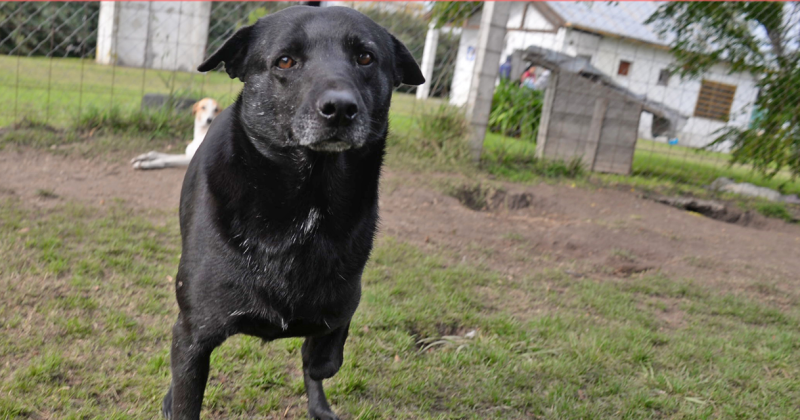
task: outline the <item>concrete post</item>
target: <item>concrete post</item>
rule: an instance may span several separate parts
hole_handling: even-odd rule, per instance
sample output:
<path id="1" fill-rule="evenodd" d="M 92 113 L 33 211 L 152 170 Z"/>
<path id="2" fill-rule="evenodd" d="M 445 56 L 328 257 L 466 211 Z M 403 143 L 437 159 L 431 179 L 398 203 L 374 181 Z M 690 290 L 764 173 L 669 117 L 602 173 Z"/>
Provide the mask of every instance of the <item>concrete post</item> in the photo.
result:
<path id="1" fill-rule="evenodd" d="M 519 82 L 521 76 L 525 69 L 523 67 L 524 64 L 522 60 L 522 56 L 523 50 L 515 50 L 512 54 L 512 68 L 510 74 L 510 79 L 513 81 Z"/>
<path id="2" fill-rule="evenodd" d="M 504 43 L 511 2 L 504 2 L 486 1 L 483 6 L 477 50 L 476 60 L 466 109 L 471 128 L 470 145 L 474 161 L 479 162 L 486 133 L 490 111 Z"/>
<path id="3" fill-rule="evenodd" d="M 436 50 L 438 45 L 439 34 L 439 30 L 431 23 L 427 32 L 423 53 L 421 67 L 422 73 L 426 81 L 424 84 L 417 87 L 416 94 L 416 99 L 427 99 L 429 95 L 433 80 L 432 80 L 435 61 Z"/>
<path id="4" fill-rule="evenodd" d="M 96 62 L 103 64 L 114 64 L 124 66 L 171 70 L 192 71 L 203 61 L 207 42 L 211 7 L 211 2 L 147 2 L 125 1 L 121 2 L 103 1 L 100 7 Z"/>

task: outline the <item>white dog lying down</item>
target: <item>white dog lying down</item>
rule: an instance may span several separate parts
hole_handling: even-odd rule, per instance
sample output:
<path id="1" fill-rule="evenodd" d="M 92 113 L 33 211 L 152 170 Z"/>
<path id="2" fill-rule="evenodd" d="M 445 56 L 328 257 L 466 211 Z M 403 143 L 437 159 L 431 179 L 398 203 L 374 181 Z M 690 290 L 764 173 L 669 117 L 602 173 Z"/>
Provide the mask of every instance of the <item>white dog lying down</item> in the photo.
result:
<path id="1" fill-rule="evenodd" d="M 134 169 L 158 169 L 172 167 L 184 167 L 188 166 L 194 154 L 202 142 L 207 132 L 212 121 L 221 111 L 220 107 L 214 99 L 208 98 L 204 98 L 193 105 L 192 110 L 195 119 L 194 126 L 194 134 L 193 139 L 190 144 L 186 147 L 185 154 L 168 154 L 152 151 L 135 157 L 131 162 Z"/>

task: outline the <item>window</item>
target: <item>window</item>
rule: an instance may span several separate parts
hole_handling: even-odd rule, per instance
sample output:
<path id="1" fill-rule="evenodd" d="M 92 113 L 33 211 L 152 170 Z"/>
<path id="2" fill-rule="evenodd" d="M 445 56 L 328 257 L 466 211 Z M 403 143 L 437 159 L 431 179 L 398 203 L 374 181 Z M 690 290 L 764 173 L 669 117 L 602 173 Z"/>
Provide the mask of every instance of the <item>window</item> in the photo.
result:
<path id="1" fill-rule="evenodd" d="M 670 78 L 671 76 L 671 72 L 667 69 L 662 69 L 659 74 L 658 80 L 657 84 L 660 86 L 667 86 Z"/>
<path id="2" fill-rule="evenodd" d="M 706 80 L 702 80 L 702 84 L 693 116 L 717 120 L 725 122 L 728 120 L 736 90 L 736 86 Z"/>
<path id="3" fill-rule="evenodd" d="M 630 68 L 632 63 L 628 61 L 621 60 L 619 66 L 618 71 L 618 75 L 625 76 L 629 75 Z"/>

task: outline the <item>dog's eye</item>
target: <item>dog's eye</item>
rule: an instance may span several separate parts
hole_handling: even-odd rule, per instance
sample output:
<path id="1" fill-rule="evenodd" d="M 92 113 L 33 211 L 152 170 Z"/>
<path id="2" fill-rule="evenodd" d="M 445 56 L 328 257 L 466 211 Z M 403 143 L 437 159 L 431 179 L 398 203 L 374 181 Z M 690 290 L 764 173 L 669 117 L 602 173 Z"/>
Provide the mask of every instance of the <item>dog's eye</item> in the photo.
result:
<path id="1" fill-rule="evenodd" d="M 363 52 L 358 55 L 357 60 L 356 60 L 359 65 L 365 66 L 371 64 L 373 60 L 373 55 L 367 52 Z"/>
<path id="2" fill-rule="evenodd" d="M 281 69 L 288 69 L 292 67 L 296 64 L 295 60 L 288 56 L 282 56 L 276 61 L 276 66 L 280 68 Z"/>

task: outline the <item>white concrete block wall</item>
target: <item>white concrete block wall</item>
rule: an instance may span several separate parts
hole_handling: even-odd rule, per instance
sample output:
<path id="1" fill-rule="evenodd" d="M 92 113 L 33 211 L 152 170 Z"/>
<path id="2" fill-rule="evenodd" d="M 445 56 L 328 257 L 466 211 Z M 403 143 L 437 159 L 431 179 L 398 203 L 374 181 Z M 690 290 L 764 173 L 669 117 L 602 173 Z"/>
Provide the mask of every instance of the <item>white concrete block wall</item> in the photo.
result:
<path id="1" fill-rule="evenodd" d="M 152 2 L 119 2 L 117 6 L 119 8 L 118 13 L 117 28 L 114 32 L 116 48 L 116 65 L 135 67 L 144 67 L 146 62 L 150 19 Z"/>
<path id="2" fill-rule="evenodd" d="M 115 64 L 125 66 L 186 71 L 193 71 L 203 60 L 208 36 L 211 2 L 174 2 L 102 2 L 101 6 L 98 33 L 97 62 L 104 64 Z"/>
<path id="3" fill-rule="evenodd" d="M 469 94 L 469 90 L 472 78 L 472 74 L 477 56 L 478 29 L 463 29 L 458 48 L 454 73 L 450 94 L 450 104 L 457 106 L 462 106 L 466 104 Z"/>
<path id="4" fill-rule="evenodd" d="M 151 47 L 147 52 L 146 65 L 151 68 L 187 71 L 192 71 L 203 61 L 208 34 L 210 14 L 210 2 L 153 2 L 150 30 L 150 43 Z"/>

